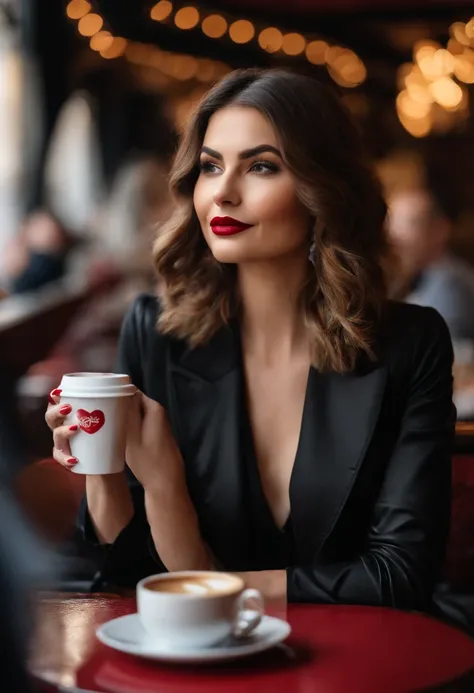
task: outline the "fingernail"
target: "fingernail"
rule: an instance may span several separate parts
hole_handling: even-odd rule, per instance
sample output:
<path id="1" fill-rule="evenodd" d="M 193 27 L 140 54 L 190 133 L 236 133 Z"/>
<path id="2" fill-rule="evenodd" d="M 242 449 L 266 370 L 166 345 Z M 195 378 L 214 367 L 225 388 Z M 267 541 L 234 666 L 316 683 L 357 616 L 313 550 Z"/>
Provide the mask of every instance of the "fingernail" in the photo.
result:
<path id="1" fill-rule="evenodd" d="M 70 458 L 68 458 L 67 463 L 73 465 L 77 464 L 78 460 L 76 458 L 72 457 Z"/>
<path id="2" fill-rule="evenodd" d="M 56 402 L 54 400 L 55 395 L 57 398 L 61 393 L 63 391 L 55 389 L 57 390 L 51 390 L 51 391 L 48 396 L 48 400 L 50 404 L 56 404 Z"/>
<path id="3" fill-rule="evenodd" d="M 48 395 L 48 399 L 51 404 L 56 404 L 56 403 L 53 397 L 55 396 L 59 396 L 61 394 L 62 390 L 60 389 L 53 389 Z"/>
<path id="4" fill-rule="evenodd" d="M 70 431 L 76 431 L 78 429 L 78 425 L 71 425 L 69 428 Z"/>
<path id="5" fill-rule="evenodd" d="M 62 414 L 68 414 L 72 409 L 71 405 L 67 404 L 63 404 L 59 409 L 59 412 Z"/>

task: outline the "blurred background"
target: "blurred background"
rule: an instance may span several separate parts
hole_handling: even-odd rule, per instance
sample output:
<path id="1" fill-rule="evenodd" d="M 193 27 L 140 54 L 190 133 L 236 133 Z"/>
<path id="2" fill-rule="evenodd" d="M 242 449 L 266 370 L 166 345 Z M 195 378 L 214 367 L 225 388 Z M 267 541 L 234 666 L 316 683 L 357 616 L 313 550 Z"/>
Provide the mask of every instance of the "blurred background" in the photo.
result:
<path id="1" fill-rule="evenodd" d="M 168 172 L 178 133 L 195 103 L 217 79 L 236 67 L 282 66 L 313 75 L 334 85 L 358 123 L 371 158 L 383 184 L 391 210 L 386 226 L 398 258 L 389 282 L 392 296 L 437 308 L 446 319 L 456 348 L 455 381 L 460 433 L 474 429 L 474 249 L 474 6 L 462 0 L 225 0 L 206 1 L 97 0 L 0 0 L 0 355 L 0 471 L 7 485 L 14 481 L 24 507 L 42 533 L 52 542 L 70 541 L 83 482 L 51 462 L 51 436 L 43 420 L 48 392 L 57 386 L 64 371 L 113 369 L 118 331 L 126 307 L 138 292 L 155 289 L 150 249 L 153 236 L 169 213 Z M 76 542 L 70 550 L 74 579 L 90 574 L 91 564 Z"/>

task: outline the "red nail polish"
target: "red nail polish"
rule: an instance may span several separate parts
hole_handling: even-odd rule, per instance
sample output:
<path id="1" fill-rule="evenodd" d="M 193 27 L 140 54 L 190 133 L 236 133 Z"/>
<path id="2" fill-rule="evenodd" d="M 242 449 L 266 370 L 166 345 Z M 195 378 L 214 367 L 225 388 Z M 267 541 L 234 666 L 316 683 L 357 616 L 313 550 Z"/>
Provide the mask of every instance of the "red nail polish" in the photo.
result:
<path id="1" fill-rule="evenodd" d="M 60 414 L 68 414 L 72 409 L 71 405 L 67 404 L 63 404 L 59 409 Z"/>
<path id="2" fill-rule="evenodd" d="M 70 431 L 76 431 L 78 429 L 78 425 L 71 425 L 69 428 Z"/>
<path id="3" fill-rule="evenodd" d="M 73 465 L 77 464 L 78 460 L 76 458 L 72 457 L 70 458 L 68 458 L 67 463 Z"/>
<path id="4" fill-rule="evenodd" d="M 56 404 L 55 400 L 52 398 L 55 396 L 59 396 L 63 390 L 55 388 L 57 389 L 53 389 L 48 395 L 48 399 L 51 404 Z"/>

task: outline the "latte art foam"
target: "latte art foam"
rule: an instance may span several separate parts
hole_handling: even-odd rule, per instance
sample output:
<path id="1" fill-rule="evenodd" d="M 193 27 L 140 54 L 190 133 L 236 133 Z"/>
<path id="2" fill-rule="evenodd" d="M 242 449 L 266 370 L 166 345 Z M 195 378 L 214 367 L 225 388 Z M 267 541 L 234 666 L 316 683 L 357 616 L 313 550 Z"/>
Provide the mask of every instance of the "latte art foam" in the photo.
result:
<path id="1" fill-rule="evenodd" d="M 150 591 L 166 593 L 179 594 L 200 597 L 214 596 L 228 594 L 238 591 L 241 587 L 241 583 L 238 579 L 231 576 L 218 576 L 212 575 L 208 577 L 198 576 L 193 577 L 185 576 L 176 576 L 148 582 L 145 586 Z"/>

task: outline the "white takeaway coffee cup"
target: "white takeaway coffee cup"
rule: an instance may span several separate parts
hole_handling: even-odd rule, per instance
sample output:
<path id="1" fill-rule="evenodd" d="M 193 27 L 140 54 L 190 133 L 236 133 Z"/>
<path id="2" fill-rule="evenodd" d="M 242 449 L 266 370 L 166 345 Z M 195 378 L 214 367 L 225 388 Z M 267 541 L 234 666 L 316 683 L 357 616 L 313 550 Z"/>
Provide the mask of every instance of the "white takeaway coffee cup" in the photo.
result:
<path id="1" fill-rule="evenodd" d="M 135 394 L 136 388 L 131 384 L 129 376 L 124 374 L 83 372 L 64 374 L 60 385 L 61 393 L 60 398 L 61 404 L 71 404 L 72 410 L 65 421 L 65 425 L 78 425 L 79 431 L 70 439 L 71 453 L 79 462 L 70 469 L 75 473 L 90 475 L 111 474 L 123 471 L 125 464 L 125 454 L 127 423 L 131 402 L 131 396 Z"/>

